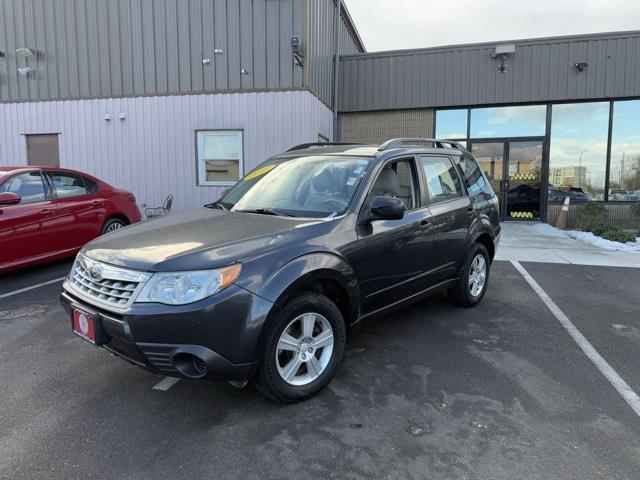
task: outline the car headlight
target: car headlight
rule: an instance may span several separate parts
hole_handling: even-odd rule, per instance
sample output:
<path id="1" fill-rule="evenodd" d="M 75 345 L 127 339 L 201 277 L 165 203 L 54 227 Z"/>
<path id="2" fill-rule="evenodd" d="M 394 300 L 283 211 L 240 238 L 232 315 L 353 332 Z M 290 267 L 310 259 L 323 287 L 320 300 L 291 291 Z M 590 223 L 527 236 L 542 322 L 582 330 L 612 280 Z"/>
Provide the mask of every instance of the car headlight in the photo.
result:
<path id="1" fill-rule="evenodd" d="M 171 305 L 182 305 L 198 301 L 219 292 L 234 282 L 240 274 L 241 268 L 240 263 L 231 266 L 213 270 L 191 271 L 163 273 L 155 273 L 143 288 L 135 301 L 139 303 L 161 303 Z"/>

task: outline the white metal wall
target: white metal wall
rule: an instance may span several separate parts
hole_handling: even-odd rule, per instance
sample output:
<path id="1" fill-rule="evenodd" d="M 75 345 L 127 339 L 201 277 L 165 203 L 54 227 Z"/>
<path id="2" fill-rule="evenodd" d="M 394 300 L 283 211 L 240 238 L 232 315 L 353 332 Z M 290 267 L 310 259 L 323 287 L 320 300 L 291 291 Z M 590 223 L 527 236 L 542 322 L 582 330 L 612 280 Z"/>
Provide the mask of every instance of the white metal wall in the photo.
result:
<path id="1" fill-rule="evenodd" d="M 169 193 L 174 194 L 174 209 L 179 210 L 201 205 L 216 199 L 224 187 L 196 187 L 195 129 L 244 129 L 245 173 L 267 158 L 299 143 L 318 141 L 318 134 L 332 139 L 332 112 L 309 91 L 299 91 L 168 96 L 0 104 L 0 165 L 26 165 L 26 144 L 24 133 L 59 133 L 60 166 L 86 171 L 135 194 L 139 205 L 158 206 Z M 104 120 L 105 113 L 112 113 L 113 119 L 109 122 Z M 127 113 L 126 120 L 118 120 L 119 113 Z"/>

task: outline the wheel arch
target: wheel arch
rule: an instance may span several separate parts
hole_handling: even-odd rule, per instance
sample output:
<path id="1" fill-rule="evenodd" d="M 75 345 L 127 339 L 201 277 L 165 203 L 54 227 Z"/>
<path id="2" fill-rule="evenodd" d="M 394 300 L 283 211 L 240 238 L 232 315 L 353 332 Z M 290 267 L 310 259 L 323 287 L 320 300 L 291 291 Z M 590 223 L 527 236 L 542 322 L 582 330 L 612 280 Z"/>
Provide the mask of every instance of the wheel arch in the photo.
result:
<path id="1" fill-rule="evenodd" d="M 256 346 L 256 359 L 263 354 L 265 338 L 274 323 L 274 319 L 284 305 L 298 293 L 308 291 L 323 295 L 330 299 L 341 312 L 347 328 L 356 322 L 359 314 L 359 293 L 354 272 L 346 260 L 336 254 L 328 253 L 316 253 L 298 257 L 272 275 L 259 295 L 273 302 L 273 306 L 268 313 L 263 325 L 259 340 Z"/>

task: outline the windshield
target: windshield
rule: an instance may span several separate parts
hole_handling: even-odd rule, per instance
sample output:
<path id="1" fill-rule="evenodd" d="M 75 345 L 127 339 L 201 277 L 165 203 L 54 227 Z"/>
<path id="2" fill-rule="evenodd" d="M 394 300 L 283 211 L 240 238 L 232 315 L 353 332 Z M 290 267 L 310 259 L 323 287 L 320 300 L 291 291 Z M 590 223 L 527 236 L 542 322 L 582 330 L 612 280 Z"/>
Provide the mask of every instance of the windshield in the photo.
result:
<path id="1" fill-rule="evenodd" d="M 308 156 L 291 159 L 281 159 L 264 162 L 235 185 L 218 203 L 228 210 L 300 217 L 324 217 L 341 214 L 347 209 L 369 163 L 367 159 L 360 157 L 328 156 Z"/>

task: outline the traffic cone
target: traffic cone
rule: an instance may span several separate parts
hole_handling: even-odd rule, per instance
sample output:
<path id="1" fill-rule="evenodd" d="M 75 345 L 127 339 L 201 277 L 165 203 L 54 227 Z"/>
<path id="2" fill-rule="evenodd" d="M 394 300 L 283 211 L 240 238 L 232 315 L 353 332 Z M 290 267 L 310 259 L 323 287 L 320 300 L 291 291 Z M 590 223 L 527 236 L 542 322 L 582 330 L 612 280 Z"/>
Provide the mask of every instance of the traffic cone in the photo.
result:
<path id="1" fill-rule="evenodd" d="M 555 223 L 555 227 L 559 229 L 566 229 L 568 224 L 568 214 L 570 201 L 570 197 L 566 196 L 560 212 Z"/>

